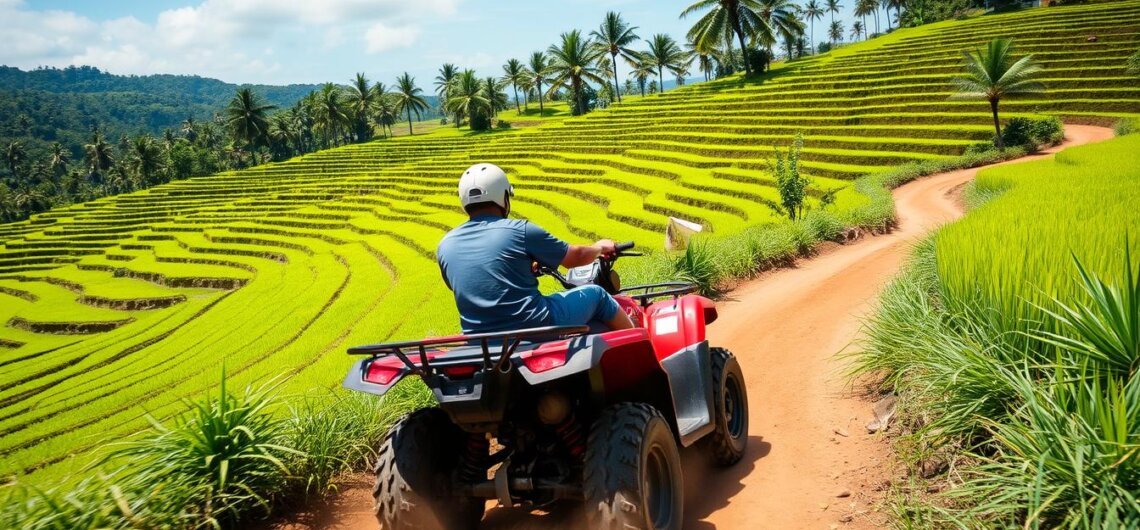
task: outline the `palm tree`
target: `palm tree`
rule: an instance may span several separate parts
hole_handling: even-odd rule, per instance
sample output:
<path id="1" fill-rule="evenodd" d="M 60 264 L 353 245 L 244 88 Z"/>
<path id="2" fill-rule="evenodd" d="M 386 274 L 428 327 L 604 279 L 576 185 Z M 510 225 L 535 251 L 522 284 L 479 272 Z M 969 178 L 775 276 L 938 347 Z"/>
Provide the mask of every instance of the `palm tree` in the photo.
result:
<path id="1" fill-rule="evenodd" d="M 790 0 L 760 0 L 761 6 L 760 14 L 763 25 L 758 27 L 756 38 L 764 42 L 768 51 L 768 61 L 773 60 L 772 46 L 777 40 L 777 36 L 785 41 L 793 41 L 803 35 L 804 31 L 803 25 L 798 16 L 799 7 Z"/>
<path id="2" fill-rule="evenodd" d="M 884 11 L 887 17 L 888 23 L 888 31 L 893 30 L 893 26 L 891 16 L 890 9 L 902 0 L 881 0 L 880 4 Z"/>
<path id="3" fill-rule="evenodd" d="M 861 21 L 855 21 L 852 26 L 851 35 L 853 39 L 857 41 L 864 32 L 864 27 Z"/>
<path id="4" fill-rule="evenodd" d="M 655 65 L 652 59 L 642 52 L 638 57 L 637 61 L 634 65 L 634 69 L 632 74 L 637 81 L 642 96 L 646 96 L 646 85 L 648 80 L 655 72 Z"/>
<path id="5" fill-rule="evenodd" d="M 528 77 L 528 73 L 522 63 L 518 60 L 512 58 L 503 66 L 504 74 L 502 81 L 506 83 L 510 83 L 513 89 L 516 106 L 516 110 L 521 116 L 521 109 L 519 103 L 518 86 L 526 81 Z"/>
<path id="6" fill-rule="evenodd" d="M 61 143 L 57 141 L 52 144 L 50 148 L 48 166 L 50 170 L 56 177 L 66 172 L 68 164 L 70 163 L 70 153 L 65 149 Z"/>
<path id="7" fill-rule="evenodd" d="M 666 68 L 675 73 L 689 62 L 689 57 L 678 45 L 674 39 L 666 34 L 655 34 L 648 41 L 649 49 L 645 56 L 649 58 L 656 68 L 659 84 L 663 88 L 663 69 Z"/>
<path id="8" fill-rule="evenodd" d="M 187 140 L 188 141 L 193 144 L 196 140 L 198 136 L 198 127 L 197 123 L 192 116 L 188 116 L 180 125 L 180 131 Z"/>
<path id="9" fill-rule="evenodd" d="M 835 15 L 840 13 L 844 7 L 839 0 L 825 0 L 825 12 L 830 13 L 832 25 L 835 21 Z"/>
<path id="10" fill-rule="evenodd" d="M 702 10 L 710 10 L 698 20 L 690 30 L 688 34 L 689 39 L 700 44 L 711 44 L 718 43 L 730 34 L 736 34 L 741 47 L 746 75 L 752 74 L 747 56 L 746 38 L 753 41 L 758 28 L 766 25 L 759 14 L 763 7 L 759 0 L 698 0 L 681 13 L 681 18 Z"/>
<path id="11" fill-rule="evenodd" d="M 862 19 L 862 27 L 867 29 L 866 16 L 875 12 L 878 4 L 877 0 L 858 0 L 856 6 L 854 14 Z M 866 37 L 866 32 L 864 32 L 864 37 Z"/>
<path id="12" fill-rule="evenodd" d="M 340 88 L 331 83 L 326 83 L 315 97 L 312 103 L 314 125 L 322 134 L 324 145 L 328 147 L 330 140 L 333 146 L 338 145 L 342 135 L 340 130 L 351 121 L 345 110 L 345 105 L 341 100 L 342 92 Z"/>
<path id="13" fill-rule="evenodd" d="M 504 110 L 509 107 L 509 98 L 502 90 L 503 86 L 500 81 L 492 77 L 488 77 L 482 81 L 482 88 L 484 93 L 484 97 L 488 100 L 491 117 L 495 117 L 499 111 Z"/>
<path id="14" fill-rule="evenodd" d="M 622 19 L 619 13 L 610 11 L 606 15 L 598 30 L 592 32 L 591 36 L 604 51 L 610 55 L 614 89 L 619 103 L 621 99 L 620 90 L 617 85 L 619 77 L 617 70 L 617 59 L 619 55 L 631 65 L 635 59 L 636 52 L 629 47 L 640 38 L 634 32 L 638 27 L 632 27 Z"/>
<path id="15" fill-rule="evenodd" d="M 467 116 L 473 127 L 483 121 L 481 117 L 487 116 L 489 120 L 491 102 L 487 98 L 483 85 L 473 70 L 467 69 L 455 77 L 447 98 L 448 110 L 457 116 L 457 122 L 463 116 Z"/>
<path id="16" fill-rule="evenodd" d="M 985 49 L 979 49 L 972 52 L 962 51 L 966 60 L 965 75 L 954 80 L 958 90 L 957 98 L 970 98 L 985 99 L 990 103 L 995 130 L 995 141 L 998 148 L 1003 149 L 999 116 L 999 103 L 1001 99 L 1013 96 L 1036 94 L 1043 92 L 1046 87 L 1038 80 L 1044 69 L 1033 60 L 1033 56 L 1029 55 L 1015 61 L 1013 55 L 1013 40 L 1000 38 L 989 42 Z"/>
<path id="17" fill-rule="evenodd" d="M 91 175 L 102 176 L 103 172 L 111 168 L 114 163 L 114 156 L 111 145 L 106 142 L 102 134 L 95 133 L 90 144 L 84 145 L 85 158 L 85 162 Z"/>
<path id="18" fill-rule="evenodd" d="M 844 33 L 844 28 L 842 22 L 838 21 L 833 21 L 830 26 L 828 34 L 830 39 L 833 47 L 837 43 L 842 41 Z"/>
<path id="19" fill-rule="evenodd" d="M 18 141 L 12 141 L 7 146 L 5 150 L 5 161 L 11 174 L 16 177 L 19 166 L 23 164 L 27 159 L 27 152 L 22 142 Z"/>
<path id="20" fill-rule="evenodd" d="M 375 109 L 374 119 L 376 124 L 381 126 L 382 131 L 386 128 L 390 137 L 392 135 L 391 126 L 398 122 L 399 112 L 399 108 L 391 94 L 386 93 L 382 93 L 377 102 Z"/>
<path id="21" fill-rule="evenodd" d="M 413 134 L 412 123 L 412 113 L 414 112 L 417 117 L 428 108 L 428 104 L 422 96 L 422 90 L 415 85 L 414 77 L 406 72 L 396 80 L 396 92 L 394 92 L 399 109 L 406 113 L 408 119 L 409 135 Z"/>
<path id="22" fill-rule="evenodd" d="M 140 135 L 132 141 L 129 155 L 130 167 L 134 172 L 137 182 L 146 187 L 159 183 L 158 175 L 164 165 L 161 151 L 153 138 L 148 135 Z"/>
<path id="23" fill-rule="evenodd" d="M 357 142 L 368 141 L 372 137 L 371 116 L 378 97 L 377 89 L 380 85 L 372 85 L 363 73 L 357 73 L 348 88 L 346 96 L 347 111 L 350 115 Z"/>
<path id="24" fill-rule="evenodd" d="M 802 14 L 805 20 L 810 23 L 811 29 L 810 42 L 811 48 L 813 55 L 816 51 L 814 40 L 814 22 L 823 18 L 825 11 L 823 7 L 819 4 L 818 0 L 809 0 L 802 10 Z"/>
<path id="25" fill-rule="evenodd" d="M 705 81 L 709 81 L 716 69 L 715 48 L 706 48 L 699 44 L 689 41 L 686 45 L 687 51 L 690 56 L 696 58 L 698 63 L 698 69 L 703 73 Z"/>
<path id="26" fill-rule="evenodd" d="M 291 154 L 292 146 L 296 144 L 294 140 L 296 135 L 295 124 L 291 119 L 287 112 L 280 112 L 271 116 L 268 134 L 271 151 L 274 153 L 274 158 L 278 160 L 288 158 Z"/>
<path id="27" fill-rule="evenodd" d="M 436 93 L 440 99 L 440 107 L 446 109 L 447 107 L 447 99 L 451 85 L 459 72 L 458 68 L 454 64 L 448 63 L 444 63 L 441 67 L 434 81 L 434 85 L 436 89 Z M 456 127 L 459 128 L 459 118 L 457 115 L 456 120 Z"/>
<path id="28" fill-rule="evenodd" d="M 528 72 L 530 76 L 530 81 L 534 84 L 538 97 L 538 101 L 540 108 L 540 117 L 544 113 L 543 106 L 544 95 L 542 89 L 543 83 L 547 82 L 549 74 L 549 64 L 547 56 L 544 52 L 538 51 L 534 51 L 531 56 L 528 65 Z"/>
<path id="29" fill-rule="evenodd" d="M 253 161 L 253 150 L 262 143 L 268 129 L 268 123 L 267 112 L 276 108 L 276 106 L 262 103 L 260 99 L 249 87 L 239 89 L 225 110 L 225 122 L 234 137 L 250 149 L 250 157 Z"/>
<path id="30" fill-rule="evenodd" d="M 605 83 L 596 66 L 597 59 L 603 52 L 583 38 L 577 29 L 561 34 L 561 43 L 549 46 L 548 53 L 551 58 L 550 71 L 554 78 L 551 82 L 548 91 L 552 92 L 565 85 L 569 85 L 572 99 L 572 114 L 577 115 L 584 114 L 586 110 L 583 99 L 583 85 L 587 82 Z"/>

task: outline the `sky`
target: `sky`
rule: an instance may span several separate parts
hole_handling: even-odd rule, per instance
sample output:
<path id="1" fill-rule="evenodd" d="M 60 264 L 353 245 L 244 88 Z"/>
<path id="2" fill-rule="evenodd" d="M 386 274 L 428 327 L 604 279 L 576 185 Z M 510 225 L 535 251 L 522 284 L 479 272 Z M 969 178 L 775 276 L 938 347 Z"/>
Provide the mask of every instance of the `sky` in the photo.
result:
<path id="1" fill-rule="evenodd" d="M 450 62 L 486 75 L 501 75 L 501 65 L 511 57 L 526 61 L 532 51 L 544 50 L 556 41 L 560 33 L 573 29 L 594 30 L 608 11 L 619 11 L 643 39 L 664 32 L 681 41 L 695 18 L 679 19 L 678 14 L 693 0 L 573 0 L 569 2 L 503 0 L 0 0 L 0 64 L 28 69 L 43 66 L 91 65 L 116 74 L 193 74 L 234 83 L 273 84 L 347 82 L 358 72 L 391 85 L 398 74 L 408 71 L 427 92 L 441 63 Z M 815 23 L 816 41 L 824 39 L 826 20 Z"/>

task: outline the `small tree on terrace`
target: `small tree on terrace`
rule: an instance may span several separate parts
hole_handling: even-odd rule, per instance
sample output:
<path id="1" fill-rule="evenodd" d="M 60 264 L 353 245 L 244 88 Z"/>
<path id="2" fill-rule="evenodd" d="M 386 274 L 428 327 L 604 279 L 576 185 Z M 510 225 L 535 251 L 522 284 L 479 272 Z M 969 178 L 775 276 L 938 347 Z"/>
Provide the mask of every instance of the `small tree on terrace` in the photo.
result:
<path id="1" fill-rule="evenodd" d="M 954 80 L 959 92 L 954 97 L 959 98 L 986 99 L 990 104 L 995 130 L 995 144 L 1000 149 L 1004 148 L 999 117 L 999 102 L 1004 98 L 1021 95 L 1038 94 L 1045 90 L 1044 85 L 1038 80 L 1043 70 L 1033 59 L 1032 55 L 1026 56 L 1014 61 L 1013 53 L 1013 39 L 998 39 L 991 40 L 987 46 L 972 53 L 968 51 L 962 52 L 966 59 L 965 75 Z"/>
<path id="2" fill-rule="evenodd" d="M 781 197 L 781 204 L 785 209 L 790 219 L 794 221 L 803 214 L 806 190 L 810 182 L 807 178 L 801 175 L 799 171 L 799 158 L 803 145 L 803 134 L 798 134 L 793 144 L 788 150 L 786 157 L 779 149 L 775 149 L 776 159 L 775 171 L 778 191 Z"/>
<path id="3" fill-rule="evenodd" d="M 1129 72 L 1136 75 L 1140 75 L 1140 51 L 1138 51 L 1128 59 L 1127 64 L 1127 68 Z"/>

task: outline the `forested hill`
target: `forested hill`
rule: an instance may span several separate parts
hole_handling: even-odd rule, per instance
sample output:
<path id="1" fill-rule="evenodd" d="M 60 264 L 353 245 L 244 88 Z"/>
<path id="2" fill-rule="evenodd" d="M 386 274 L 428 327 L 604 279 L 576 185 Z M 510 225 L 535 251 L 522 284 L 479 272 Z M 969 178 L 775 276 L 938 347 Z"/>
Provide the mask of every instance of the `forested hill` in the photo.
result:
<path id="1" fill-rule="evenodd" d="M 59 141 L 77 157 L 81 156 L 82 144 L 90 140 L 92 128 L 97 126 L 112 142 L 125 134 L 131 136 L 149 132 L 159 137 L 167 128 L 176 130 L 188 116 L 203 122 L 224 108 L 239 86 L 214 79 L 182 75 L 125 76 L 110 74 L 89 66 L 74 66 L 61 69 L 47 68 L 25 71 L 12 67 L 0 66 L 0 146 L 17 139 L 23 141 L 30 155 L 37 157 L 45 153 L 51 142 Z M 268 103 L 281 107 L 289 107 L 319 86 L 298 84 L 289 86 L 248 85 Z"/>

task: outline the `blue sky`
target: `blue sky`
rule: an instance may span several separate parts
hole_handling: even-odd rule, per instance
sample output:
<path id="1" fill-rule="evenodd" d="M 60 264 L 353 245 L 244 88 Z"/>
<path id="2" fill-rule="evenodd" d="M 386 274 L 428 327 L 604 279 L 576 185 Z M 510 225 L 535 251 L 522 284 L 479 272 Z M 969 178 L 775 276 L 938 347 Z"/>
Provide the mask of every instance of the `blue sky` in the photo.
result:
<path id="1" fill-rule="evenodd" d="M 594 30 L 608 9 L 619 11 L 644 37 L 665 32 L 681 41 L 691 21 L 677 18 L 689 1 L 649 0 L 573 0 L 569 2 L 502 0 L 131 0 L 110 1 L 0 0 L 0 64 L 25 68 L 87 64 L 118 74 L 195 74 L 237 83 L 292 83 L 347 82 L 357 71 L 389 84 L 400 73 L 407 70 L 427 89 L 440 64 L 447 62 L 475 69 L 484 75 L 500 74 L 502 63 L 512 57 L 525 58 L 531 51 L 545 49 L 565 30 Z M 823 36 L 826 21 L 816 22 L 817 41 Z"/>

